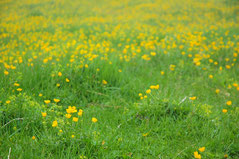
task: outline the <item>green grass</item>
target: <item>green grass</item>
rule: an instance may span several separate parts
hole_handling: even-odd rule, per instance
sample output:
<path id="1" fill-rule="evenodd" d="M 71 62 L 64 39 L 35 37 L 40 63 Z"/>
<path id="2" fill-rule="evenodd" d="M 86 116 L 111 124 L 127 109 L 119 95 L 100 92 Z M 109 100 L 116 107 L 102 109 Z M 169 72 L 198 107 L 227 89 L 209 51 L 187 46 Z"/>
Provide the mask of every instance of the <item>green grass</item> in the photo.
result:
<path id="1" fill-rule="evenodd" d="M 89 1 L 69 2 L 65 1 L 53 2 L 45 0 L 33 2 L 25 1 L 19 2 L 1 2 L 0 31 L 0 158 L 20 158 L 25 159 L 40 158 L 100 158 L 119 159 L 123 158 L 150 159 L 181 159 L 195 158 L 194 152 L 198 151 L 202 157 L 209 159 L 222 159 L 226 156 L 231 159 L 239 159 L 239 102 L 238 98 L 239 88 L 239 70 L 238 59 L 239 55 L 238 17 L 236 13 L 238 5 L 236 1 L 221 1 L 208 0 L 198 2 L 193 0 L 181 1 L 121 1 Z M 84 114 L 80 116 L 73 112 L 71 119 L 65 118 L 66 110 L 69 106 L 75 106 L 77 110 L 82 109 Z M 146 93 L 150 86 L 159 84 L 159 89 L 151 89 L 151 93 Z M 142 59 L 142 55 L 147 55 L 151 60 Z M 140 100 L 139 93 L 148 96 Z M 79 117 L 78 122 L 72 122 L 73 117 Z M 52 126 L 53 121 L 58 121 L 57 127 Z M 199 151 L 200 147 L 205 147 L 204 153 Z M 47 112 L 46 118 L 42 116 L 42 112 Z M 93 117 L 97 118 L 97 122 L 92 122 Z M 150 52 L 156 52 L 156 56 L 152 56 Z M 52 100 L 48 105 L 44 100 Z M 232 105 L 227 105 L 227 101 L 232 101 Z M 54 99 L 60 99 L 59 103 L 54 102 Z M 92 61 L 92 55 L 98 55 Z M 197 100 L 190 100 L 194 95 Z M 62 76 L 58 76 L 58 72 L 62 72 Z M 108 84 L 102 84 L 104 79 Z M 22 87 L 22 92 L 16 89 Z M 197 59 L 201 63 L 196 65 Z M 176 69 L 171 69 L 174 64 Z M 208 77 L 213 74 L 213 78 Z M 220 92 L 216 93 L 217 88 Z M 223 113 L 224 108 L 227 112 Z"/>

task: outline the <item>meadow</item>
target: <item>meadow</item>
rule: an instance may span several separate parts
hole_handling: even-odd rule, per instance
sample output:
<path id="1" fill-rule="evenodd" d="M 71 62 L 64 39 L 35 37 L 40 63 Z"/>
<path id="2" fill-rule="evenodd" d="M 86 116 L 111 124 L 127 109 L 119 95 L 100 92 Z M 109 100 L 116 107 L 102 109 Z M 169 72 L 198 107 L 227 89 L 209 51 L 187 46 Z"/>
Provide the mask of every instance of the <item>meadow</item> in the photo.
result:
<path id="1" fill-rule="evenodd" d="M 71 158 L 82 159 L 183 159 L 239 159 L 239 9 L 239 0 L 139 0 L 83 0 L 73 1 L 61 0 L 57 1 L 47 0 L 0 0 L 0 158 L 21 159 L 50 159 L 54 158 L 63 159 Z"/>

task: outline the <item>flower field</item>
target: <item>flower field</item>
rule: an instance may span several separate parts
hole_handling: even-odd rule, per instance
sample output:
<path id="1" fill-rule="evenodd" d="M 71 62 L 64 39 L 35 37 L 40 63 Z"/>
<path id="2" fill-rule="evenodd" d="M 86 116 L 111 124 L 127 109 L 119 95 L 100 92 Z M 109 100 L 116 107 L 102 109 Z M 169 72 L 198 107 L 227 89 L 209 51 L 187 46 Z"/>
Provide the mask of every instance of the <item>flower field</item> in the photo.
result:
<path id="1" fill-rule="evenodd" d="M 57 1 L 47 0 L 22 0 L 18 1 L 2 0 L 0 4 L 0 158 L 33 159 L 71 158 L 82 159 L 183 159 L 239 159 L 239 4 L 238 0 L 129 0 L 83 0 L 73 1 L 61 0 Z"/>

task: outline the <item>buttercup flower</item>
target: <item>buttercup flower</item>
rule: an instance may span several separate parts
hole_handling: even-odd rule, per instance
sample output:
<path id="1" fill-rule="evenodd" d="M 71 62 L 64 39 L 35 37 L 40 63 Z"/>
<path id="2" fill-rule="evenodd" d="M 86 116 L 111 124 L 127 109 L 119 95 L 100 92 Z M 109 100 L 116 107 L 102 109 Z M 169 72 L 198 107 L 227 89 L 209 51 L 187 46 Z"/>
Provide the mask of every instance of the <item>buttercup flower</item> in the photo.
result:
<path id="1" fill-rule="evenodd" d="M 92 122 L 96 123 L 98 121 L 94 116 L 92 119 Z"/>
<path id="2" fill-rule="evenodd" d="M 56 127 L 58 124 L 59 123 L 55 120 L 54 122 L 53 120 L 52 127 Z"/>

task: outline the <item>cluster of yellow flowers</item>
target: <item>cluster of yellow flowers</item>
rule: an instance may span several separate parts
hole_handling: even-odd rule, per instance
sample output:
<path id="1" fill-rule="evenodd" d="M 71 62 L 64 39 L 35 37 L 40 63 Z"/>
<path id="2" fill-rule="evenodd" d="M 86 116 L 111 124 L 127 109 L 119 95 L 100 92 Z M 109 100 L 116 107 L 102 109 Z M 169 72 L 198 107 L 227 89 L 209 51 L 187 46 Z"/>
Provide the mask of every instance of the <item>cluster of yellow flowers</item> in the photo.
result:
<path id="1" fill-rule="evenodd" d="M 149 90 L 148 88 L 145 92 L 147 94 L 151 94 L 151 93 L 153 89 L 158 90 L 159 88 L 159 84 L 155 85 L 151 85 Z M 142 95 L 144 94 L 140 93 L 138 94 L 141 100 L 144 99 L 145 99 L 149 96 L 145 95 Z"/>
<path id="2" fill-rule="evenodd" d="M 201 155 L 197 152 L 199 151 L 195 151 L 194 153 L 194 157 L 197 159 L 201 159 Z M 198 149 L 200 152 L 204 152 L 205 151 L 205 147 L 202 147 Z"/>
<path id="3" fill-rule="evenodd" d="M 81 117 L 83 113 L 83 110 L 81 109 L 79 109 L 78 113 L 77 112 L 77 110 L 75 106 L 69 106 L 68 109 L 66 109 L 67 114 L 65 114 L 65 117 L 69 119 L 70 118 L 71 118 L 73 113 L 76 113 L 79 114 L 77 115 Z M 75 122 L 78 122 L 78 117 L 73 117 L 73 119 L 71 119 Z"/>

